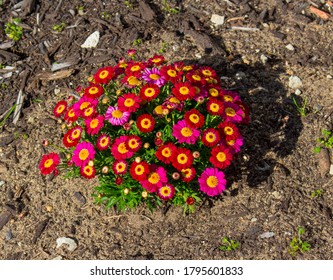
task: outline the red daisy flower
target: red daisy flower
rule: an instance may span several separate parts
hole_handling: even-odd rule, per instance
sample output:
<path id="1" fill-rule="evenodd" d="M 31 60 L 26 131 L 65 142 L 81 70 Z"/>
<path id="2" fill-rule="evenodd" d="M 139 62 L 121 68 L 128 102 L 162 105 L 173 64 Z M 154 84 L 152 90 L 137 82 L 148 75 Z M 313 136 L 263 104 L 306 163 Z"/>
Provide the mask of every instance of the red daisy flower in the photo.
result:
<path id="1" fill-rule="evenodd" d="M 158 197 L 161 199 L 166 201 L 172 199 L 174 196 L 175 192 L 175 188 L 171 184 L 167 183 L 162 186 L 163 187 L 158 188 L 157 193 Z"/>
<path id="2" fill-rule="evenodd" d="M 140 98 L 134 94 L 133 93 L 129 93 L 123 95 L 118 98 L 118 108 L 123 112 L 135 112 L 140 106 Z"/>
<path id="3" fill-rule="evenodd" d="M 84 90 L 84 96 L 86 96 L 88 98 L 99 98 L 104 92 L 104 90 L 102 86 L 96 84 L 92 84 Z"/>
<path id="4" fill-rule="evenodd" d="M 66 133 L 63 138 L 63 145 L 67 148 L 75 147 L 78 144 L 79 140 L 79 139 L 74 140 L 72 139 L 71 138 L 71 134 L 67 133 Z"/>
<path id="5" fill-rule="evenodd" d="M 127 139 L 126 144 L 129 150 L 133 151 L 134 152 L 138 151 L 141 147 L 142 145 L 141 138 L 139 136 L 133 135 L 129 135 Z"/>
<path id="6" fill-rule="evenodd" d="M 184 118 L 186 122 L 187 125 L 193 128 L 199 128 L 203 126 L 205 122 L 205 117 L 196 109 L 191 109 L 191 110 L 186 112 L 184 116 Z"/>
<path id="7" fill-rule="evenodd" d="M 116 175 L 125 174 L 127 170 L 127 165 L 126 161 L 122 160 L 118 160 L 120 161 L 115 161 L 113 164 L 112 168 L 114 172 Z"/>
<path id="8" fill-rule="evenodd" d="M 73 104 L 68 110 L 65 115 L 64 118 L 64 120 L 68 122 L 68 123 L 73 122 L 75 122 L 78 118 L 79 117 L 75 112 L 73 107 L 75 106 Z"/>
<path id="9" fill-rule="evenodd" d="M 195 71 L 190 71 L 190 72 L 186 74 L 186 79 L 192 83 L 192 84 L 201 85 L 205 84 L 206 82 L 205 78 L 202 75 L 198 70 L 193 70 Z"/>
<path id="10" fill-rule="evenodd" d="M 100 115 L 93 118 L 86 119 L 85 122 L 86 127 L 86 131 L 89 135 L 93 135 L 97 134 L 104 125 L 104 116 L 103 116 Z"/>
<path id="11" fill-rule="evenodd" d="M 242 102 L 243 101 L 238 100 L 234 102 L 236 103 L 234 104 L 236 104 L 240 107 L 243 112 L 242 117 L 243 118 L 241 122 L 241 123 L 246 124 L 248 124 L 250 121 L 250 111 L 249 107 Z"/>
<path id="12" fill-rule="evenodd" d="M 165 61 L 165 60 L 164 56 L 160 55 L 156 55 L 156 53 L 153 57 L 148 60 L 148 62 L 151 66 L 152 65 L 158 66 L 164 63 Z"/>
<path id="13" fill-rule="evenodd" d="M 128 75 L 135 75 L 140 73 L 146 66 L 144 63 L 140 62 L 130 62 L 127 66 L 125 70 L 125 73 Z"/>
<path id="14" fill-rule="evenodd" d="M 196 171 L 194 167 L 190 167 L 190 168 L 183 169 L 181 170 L 182 178 L 181 176 L 182 181 L 186 182 L 190 182 L 191 181 L 195 178 L 196 174 Z"/>
<path id="15" fill-rule="evenodd" d="M 207 66 L 202 66 L 204 67 L 200 67 L 198 70 L 201 75 L 206 78 L 215 77 L 216 77 L 216 72 L 212 68 Z"/>
<path id="16" fill-rule="evenodd" d="M 160 91 L 159 87 L 157 85 L 153 84 L 148 84 L 144 86 L 140 89 L 140 95 L 142 100 L 147 100 L 148 102 L 154 99 L 159 95 Z"/>
<path id="17" fill-rule="evenodd" d="M 182 77 L 182 72 L 178 72 L 172 65 L 170 65 L 162 67 L 160 71 L 162 76 L 164 77 L 166 81 L 169 81 L 174 84 L 175 83 L 180 81 Z"/>
<path id="18" fill-rule="evenodd" d="M 207 103 L 207 108 L 208 112 L 212 115 L 221 115 L 223 113 L 224 107 L 223 103 L 219 100 L 215 98 L 211 98 Z"/>
<path id="19" fill-rule="evenodd" d="M 114 77 L 115 73 L 113 67 L 109 66 L 107 67 L 105 67 L 98 70 L 94 76 L 95 83 L 102 84 L 106 84 Z"/>
<path id="20" fill-rule="evenodd" d="M 45 175 L 49 174 L 54 171 L 56 171 L 56 167 L 58 166 L 60 162 L 60 158 L 58 154 L 54 153 L 49 153 L 51 154 L 43 155 L 40 163 L 39 168 L 42 174 Z"/>
<path id="21" fill-rule="evenodd" d="M 176 169 L 180 171 L 183 169 L 189 168 L 192 164 L 194 159 L 192 154 L 191 151 L 185 148 L 179 148 L 175 151 L 175 155 L 172 160 L 172 164 Z"/>
<path id="22" fill-rule="evenodd" d="M 82 133 L 82 127 L 80 126 L 76 126 L 74 127 L 67 132 L 67 133 L 72 141 L 79 141 L 81 137 Z"/>
<path id="23" fill-rule="evenodd" d="M 179 82 L 175 84 L 174 85 L 174 89 L 173 87 L 172 92 L 178 100 L 185 100 L 193 98 L 195 96 L 196 92 L 195 88 L 188 82 Z"/>
<path id="24" fill-rule="evenodd" d="M 221 136 L 224 135 L 227 137 L 229 136 L 236 135 L 237 138 L 239 134 L 239 131 L 235 124 L 234 124 L 230 122 L 221 122 L 218 126 L 218 131 L 219 131 Z"/>
<path id="25" fill-rule="evenodd" d="M 119 160 L 128 158 L 132 157 L 134 152 L 128 149 L 126 144 L 128 136 L 121 136 L 116 139 L 111 148 L 112 155 L 113 155 L 115 159 Z"/>
<path id="26" fill-rule="evenodd" d="M 214 147 L 211 152 L 211 156 L 209 160 L 215 167 L 222 169 L 224 169 L 230 165 L 232 160 L 232 155 L 230 151 L 224 147 L 222 146 L 216 146 L 218 147 Z"/>
<path id="27" fill-rule="evenodd" d="M 96 113 L 96 108 L 92 106 L 90 106 L 86 108 L 82 111 L 81 116 L 81 117 L 85 119 L 92 118 Z"/>
<path id="28" fill-rule="evenodd" d="M 139 78 L 138 74 L 128 74 L 130 75 L 126 75 L 122 78 L 121 82 L 127 86 L 128 88 L 132 88 L 141 84 L 141 82 Z"/>
<path id="29" fill-rule="evenodd" d="M 105 134 L 102 134 L 98 137 L 97 142 L 97 148 L 100 150 L 107 150 L 109 146 L 111 141 L 109 136 Z"/>
<path id="30" fill-rule="evenodd" d="M 149 164 L 144 161 L 140 161 L 142 162 L 138 163 L 134 161 L 131 165 L 130 168 L 130 174 L 133 179 L 138 181 L 142 181 L 147 179 L 147 175 L 150 173 L 150 169 Z"/>
<path id="31" fill-rule="evenodd" d="M 140 131 L 144 133 L 148 133 L 152 131 L 153 130 L 155 125 L 155 121 L 153 117 L 151 115 L 147 114 L 143 114 L 138 117 L 136 123 L 137 127 Z"/>
<path id="32" fill-rule="evenodd" d="M 155 153 L 155 155 L 157 158 L 157 159 L 166 164 L 167 164 L 171 163 L 172 159 L 174 156 L 177 149 L 177 147 L 172 143 L 166 143 L 158 148 Z"/>
<path id="33" fill-rule="evenodd" d="M 53 112 L 55 117 L 59 117 L 66 111 L 67 107 L 67 102 L 63 100 L 62 100 L 58 102 L 54 108 Z"/>
<path id="34" fill-rule="evenodd" d="M 94 166 L 87 165 L 85 166 L 80 168 L 80 172 L 81 176 L 85 178 L 90 179 L 94 178 L 96 173 L 96 170 Z"/>
<path id="35" fill-rule="evenodd" d="M 201 140 L 205 146 L 210 147 L 216 146 L 219 142 L 220 140 L 220 136 L 219 131 L 213 128 L 209 128 L 205 130 L 202 135 Z"/>
<path id="36" fill-rule="evenodd" d="M 221 91 L 222 89 L 218 86 L 214 85 L 210 85 L 212 86 L 209 86 L 208 91 L 209 95 L 214 98 L 219 98 L 217 97 L 221 96 Z"/>

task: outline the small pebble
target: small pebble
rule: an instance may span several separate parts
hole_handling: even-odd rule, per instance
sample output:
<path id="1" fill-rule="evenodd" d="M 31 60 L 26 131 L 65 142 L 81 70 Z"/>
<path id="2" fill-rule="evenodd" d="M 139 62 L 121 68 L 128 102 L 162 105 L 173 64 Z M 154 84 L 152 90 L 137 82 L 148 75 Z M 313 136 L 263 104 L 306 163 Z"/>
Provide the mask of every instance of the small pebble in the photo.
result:
<path id="1" fill-rule="evenodd" d="M 266 232 L 264 233 L 260 235 L 259 234 L 259 238 L 265 239 L 263 238 L 269 238 L 275 236 L 275 233 L 273 232 Z"/>
<path id="2" fill-rule="evenodd" d="M 4 186 L 5 182 L 1 180 L 0 181 L 0 187 Z"/>
<path id="3" fill-rule="evenodd" d="M 289 87 L 293 89 L 297 89 L 302 87 L 302 82 L 300 78 L 296 76 L 291 76 L 289 79 Z"/>
<path id="4" fill-rule="evenodd" d="M 54 90 L 54 94 L 57 95 L 60 93 L 60 89 L 59 88 L 55 88 Z"/>
<path id="5" fill-rule="evenodd" d="M 62 260 L 64 258 L 61 256 L 57 256 L 52 259 L 53 260 Z"/>
<path id="6" fill-rule="evenodd" d="M 261 60 L 263 64 L 266 64 L 268 60 L 268 57 L 265 55 L 263 53 L 260 57 L 260 61 Z"/>
<path id="7" fill-rule="evenodd" d="M 298 96 L 301 95 L 302 92 L 300 91 L 302 90 L 296 89 L 295 94 L 296 95 Z"/>
<path id="8" fill-rule="evenodd" d="M 282 196 L 278 191 L 274 191 L 273 193 L 272 191 L 272 196 L 277 199 L 281 199 L 282 197 Z"/>
<path id="9" fill-rule="evenodd" d="M 51 205 L 48 205 L 45 207 L 47 212 L 52 212 L 53 208 Z"/>
<path id="10" fill-rule="evenodd" d="M 7 241 L 12 239 L 13 237 L 13 236 L 12 232 L 9 228 L 6 233 L 5 237 Z"/>
<path id="11" fill-rule="evenodd" d="M 326 79 L 333 79 L 333 77 L 330 75 L 325 76 L 328 78 Z"/>
<path id="12" fill-rule="evenodd" d="M 57 244 L 56 248 L 58 248 L 62 246 L 63 244 L 67 244 L 68 246 L 68 250 L 72 252 L 73 251 L 77 248 L 77 244 L 74 239 L 66 237 L 59 237 L 60 238 L 57 238 L 56 242 Z"/>
<path id="13" fill-rule="evenodd" d="M 251 219 L 251 222 L 256 222 L 257 221 L 257 217 L 256 219 L 255 217 Z"/>
<path id="14" fill-rule="evenodd" d="M 331 163 L 330 168 L 329 174 L 332 175 L 333 175 L 333 163 L 332 165 Z"/>
<path id="15" fill-rule="evenodd" d="M 291 51 L 294 51 L 295 49 L 293 45 L 292 44 L 288 44 L 287 46 L 286 44 L 286 48 Z"/>
<path id="16" fill-rule="evenodd" d="M 217 27 L 224 24 L 225 20 L 225 17 L 223 16 L 221 16 L 217 14 L 212 14 L 211 18 L 211 22 L 216 26 L 214 27 Z"/>

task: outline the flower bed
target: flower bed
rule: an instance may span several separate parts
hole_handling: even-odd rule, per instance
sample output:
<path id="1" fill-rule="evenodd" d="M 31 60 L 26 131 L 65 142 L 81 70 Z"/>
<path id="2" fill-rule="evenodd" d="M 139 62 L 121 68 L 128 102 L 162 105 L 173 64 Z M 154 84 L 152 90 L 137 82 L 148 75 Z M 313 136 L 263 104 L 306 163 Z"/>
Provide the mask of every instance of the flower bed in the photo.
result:
<path id="1" fill-rule="evenodd" d="M 43 156 L 39 166 L 42 174 L 46 175 L 52 173 L 56 175 L 61 171 L 67 171 L 66 176 L 80 176 L 90 179 L 98 176 L 100 185 L 95 188 L 95 201 L 108 207 L 115 206 L 122 210 L 135 207 L 144 201 L 150 209 L 160 204 L 164 201 L 183 206 L 185 211 L 192 212 L 203 196 L 216 196 L 221 194 L 226 187 L 225 169 L 229 166 L 243 144 L 243 140 L 238 125 L 249 123 L 249 111 L 236 92 L 224 90 L 218 77 L 213 69 L 207 66 L 187 65 L 181 62 L 167 64 L 163 56 L 156 55 L 147 61 L 135 61 L 132 52 L 129 61 L 121 59 L 117 65 L 101 68 L 90 79 L 87 88 L 77 90 L 81 97 L 75 101 L 71 98 L 57 102 L 53 114 L 58 118 L 62 118 L 68 129 L 63 136 L 64 153 L 67 157 L 62 160 L 58 154 L 53 152 Z"/>

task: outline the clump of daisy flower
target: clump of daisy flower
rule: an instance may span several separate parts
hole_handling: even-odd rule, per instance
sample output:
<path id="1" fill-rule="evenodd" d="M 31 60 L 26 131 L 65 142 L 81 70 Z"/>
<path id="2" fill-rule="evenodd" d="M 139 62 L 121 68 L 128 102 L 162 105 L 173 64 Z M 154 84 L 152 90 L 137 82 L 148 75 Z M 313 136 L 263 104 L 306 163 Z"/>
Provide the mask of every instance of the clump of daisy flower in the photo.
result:
<path id="1" fill-rule="evenodd" d="M 57 102 L 52 113 L 62 124 L 63 132 L 62 139 L 63 147 L 59 148 L 59 153 L 51 152 L 43 156 L 39 164 L 40 172 L 45 176 L 52 174 L 57 175 L 67 171 L 67 177 L 78 176 L 96 182 L 94 193 L 95 202 L 108 208 L 115 206 L 122 210 L 136 207 L 143 202 L 149 209 L 170 204 L 183 207 L 185 212 L 193 212 L 204 197 L 214 197 L 222 195 L 228 184 L 225 173 L 242 148 L 244 141 L 241 131 L 241 127 L 249 123 L 249 109 L 242 101 L 238 93 L 224 88 L 215 70 L 208 66 L 191 65 L 180 62 L 168 63 L 162 55 L 156 55 L 144 61 L 136 61 L 136 50 L 128 50 L 127 59 L 121 58 L 116 65 L 102 67 L 92 74 L 85 86 L 79 86 L 77 92 L 81 97 L 77 100 L 70 98 Z M 44 139 L 44 149 L 55 147 L 49 139 Z"/>

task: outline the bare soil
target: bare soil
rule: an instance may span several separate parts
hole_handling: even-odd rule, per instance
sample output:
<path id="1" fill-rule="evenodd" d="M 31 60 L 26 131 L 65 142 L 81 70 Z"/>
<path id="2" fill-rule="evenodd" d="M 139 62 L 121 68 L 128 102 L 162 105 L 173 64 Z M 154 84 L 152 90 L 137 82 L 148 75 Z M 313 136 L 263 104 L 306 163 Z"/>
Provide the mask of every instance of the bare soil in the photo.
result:
<path id="1" fill-rule="evenodd" d="M 319 156 L 312 151 L 323 128 L 333 129 L 333 61 L 332 52 L 333 38 L 332 7 L 317 0 L 311 2 L 331 16 L 329 20 L 324 20 L 309 11 L 310 1 L 230 0 L 198 1 L 194 0 L 174 1 L 89 1 L 23 1 L 25 5 L 19 10 L 16 0 L 3 0 L 0 9 L 0 64 L 6 66 L 13 66 L 13 70 L 0 69 L 0 91 L 0 122 L 4 119 L 4 113 L 15 104 L 20 88 L 24 93 L 24 104 L 18 123 L 13 125 L 11 115 L 0 129 L 0 259 L 159 259 L 333 259 L 333 238 L 332 215 L 333 176 L 329 174 L 330 161 L 333 162 L 332 149 Z M 91 195 L 98 180 L 89 181 L 81 179 L 64 180 L 61 176 L 44 178 L 39 174 L 38 165 L 41 155 L 52 150 L 41 145 L 45 138 L 61 144 L 61 129 L 52 114 L 53 107 L 60 98 L 65 97 L 79 85 L 86 85 L 87 78 L 103 65 L 114 65 L 119 57 L 125 57 L 128 48 L 136 48 L 140 58 L 146 59 L 157 53 L 162 53 L 170 62 L 183 60 L 212 66 L 218 71 L 228 89 L 236 89 L 251 109 L 251 123 L 242 129 L 246 143 L 239 157 L 226 173 L 229 181 L 227 191 L 217 199 L 204 201 L 194 214 L 184 216 L 181 208 L 156 209 L 152 214 L 144 205 L 135 210 L 119 214 L 115 209 L 107 210 L 94 204 Z M 289 245 L 300 226 L 306 229 L 302 239 L 312 244 L 310 251 L 290 256 Z M 22 18 L 23 37 L 12 45 L 4 32 L 4 25 L 12 18 Z M 97 29 L 101 35 L 97 48 L 85 49 L 80 47 L 87 37 Z M 223 236 L 240 242 L 240 248 L 227 252 L 218 250 Z M 60 236 L 74 239 L 78 246 L 72 253 L 66 246 L 57 247 L 56 241 Z M 296 88 L 289 88 L 289 79 L 292 75 L 301 78 L 300 95 L 295 95 Z M 302 118 L 293 102 L 294 97 L 300 105 L 307 100 L 307 115 Z M 55 63 L 70 62 L 68 67 L 55 72 L 50 67 Z M 224 17 L 223 25 L 216 26 L 211 20 L 213 13 Z M 62 23 L 67 26 L 60 32 L 53 31 L 53 27 Z M 271 237 L 262 238 L 267 231 L 273 233 Z M 79 7 L 84 7 L 83 12 L 79 13 Z"/>

